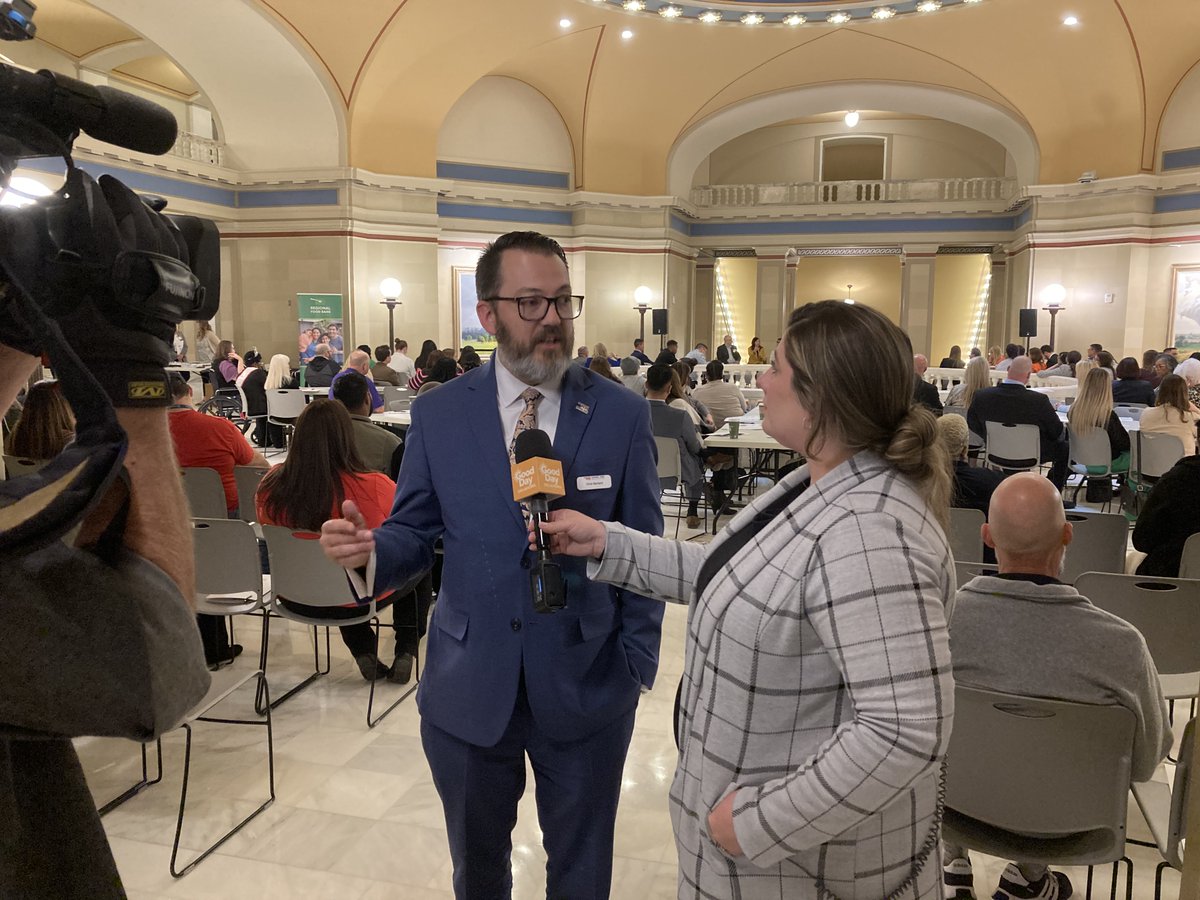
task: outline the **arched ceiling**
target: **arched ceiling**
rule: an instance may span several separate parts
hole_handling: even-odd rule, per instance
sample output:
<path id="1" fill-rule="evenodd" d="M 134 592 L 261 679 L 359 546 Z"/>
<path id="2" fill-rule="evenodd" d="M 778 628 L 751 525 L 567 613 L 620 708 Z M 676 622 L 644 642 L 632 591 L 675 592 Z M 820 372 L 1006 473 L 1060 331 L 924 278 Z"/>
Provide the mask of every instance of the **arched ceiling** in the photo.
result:
<path id="1" fill-rule="evenodd" d="M 857 84 L 891 83 L 970 101 L 999 111 L 1033 137 L 1038 151 L 1036 180 L 1045 183 L 1072 182 L 1086 169 L 1106 178 L 1154 170 L 1162 111 L 1176 86 L 1200 57 L 1200 3 L 1195 0 L 988 0 L 885 21 L 858 20 L 839 26 L 814 21 L 796 28 L 704 24 L 621 10 L 615 3 L 574 0 L 358 0 L 339 8 L 323 0 L 231 0 L 199 4 L 191 0 L 92 0 L 109 11 L 154 7 L 155 34 L 149 35 L 190 73 L 210 97 L 214 95 L 199 68 L 205 54 L 221 57 L 235 27 L 192 30 L 184 11 L 198 7 L 217 26 L 232 6 L 251 7 L 269 19 L 316 72 L 337 112 L 343 155 L 351 164 L 381 173 L 434 176 L 438 130 L 449 108 L 481 77 L 498 74 L 522 80 L 548 98 L 558 109 L 574 143 L 576 181 L 586 190 L 655 195 L 668 192 L 668 160 L 685 137 L 743 102 L 837 86 L 839 100 Z M 292 56 L 277 74 L 281 50 L 262 40 L 251 54 L 260 78 L 244 77 L 240 96 L 228 89 L 214 105 L 223 122 L 230 117 L 223 105 L 248 101 L 255 91 L 284 94 L 260 99 L 259 106 L 288 102 L 285 73 L 295 72 Z M 82 16 L 76 39 L 93 32 L 99 41 L 111 23 L 87 20 L 83 0 L 42 0 L 38 23 L 52 34 L 62 9 Z M 820 4 L 797 0 L 794 8 L 808 11 Z M 1077 28 L 1061 23 L 1068 13 L 1080 18 Z M 651 14 L 666 0 L 645 0 Z M 726 1 L 726 6 L 749 9 L 754 3 Z M 777 12 L 783 5 L 772 0 L 759 6 Z M 120 33 L 102 39 L 121 42 Z"/>

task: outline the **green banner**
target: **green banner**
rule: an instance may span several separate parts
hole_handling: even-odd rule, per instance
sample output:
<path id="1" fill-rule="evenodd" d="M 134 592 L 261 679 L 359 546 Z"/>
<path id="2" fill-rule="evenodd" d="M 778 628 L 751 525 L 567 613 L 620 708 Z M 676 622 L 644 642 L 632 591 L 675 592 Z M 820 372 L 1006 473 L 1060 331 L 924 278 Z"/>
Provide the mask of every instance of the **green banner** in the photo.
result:
<path id="1" fill-rule="evenodd" d="M 316 353 L 317 347 L 323 344 L 329 344 L 332 359 L 339 364 L 344 363 L 344 335 L 343 294 L 297 293 L 299 362 L 303 366 L 308 364 Z"/>

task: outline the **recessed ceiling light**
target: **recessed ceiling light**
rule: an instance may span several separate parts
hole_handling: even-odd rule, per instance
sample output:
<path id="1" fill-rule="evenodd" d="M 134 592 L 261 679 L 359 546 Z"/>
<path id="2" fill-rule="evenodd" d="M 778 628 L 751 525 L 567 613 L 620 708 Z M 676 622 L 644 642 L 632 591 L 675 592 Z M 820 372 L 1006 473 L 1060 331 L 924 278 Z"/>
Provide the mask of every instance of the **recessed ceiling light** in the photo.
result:
<path id="1" fill-rule="evenodd" d="M 827 16 L 827 20 L 830 24 L 839 25 L 850 21 L 851 17 L 848 13 L 841 11 L 831 13 Z"/>
<path id="2" fill-rule="evenodd" d="M 871 13 L 873 19 L 880 20 L 884 20 L 889 19 L 895 16 L 896 12 L 892 7 L 878 7 Z"/>
<path id="3" fill-rule="evenodd" d="M 572 22 L 569 18 L 560 19 L 559 24 L 560 27 L 565 29 L 571 27 Z"/>
<path id="4" fill-rule="evenodd" d="M 804 24 L 808 21 L 804 15 L 796 13 L 792 13 L 784 16 L 782 20 L 784 24 L 795 27 Z"/>
<path id="5" fill-rule="evenodd" d="M 1068 15 L 1062 20 L 1064 25 L 1073 27 L 1079 25 L 1079 20 L 1076 16 L 1072 15 Z"/>
<path id="6" fill-rule="evenodd" d="M 982 1 L 980 0 L 964 0 L 962 1 L 966 4 L 976 4 Z"/>
<path id="7" fill-rule="evenodd" d="M 672 19 L 680 17 L 683 11 L 680 7 L 669 5 L 661 7 L 658 11 L 658 14 L 662 17 L 668 19 Z"/>
<path id="8" fill-rule="evenodd" d="M 940 0 L 921 0 L 915 8 L 919 11 L 925 13 L 937 11 L 941 8 L 941 4 Z"/>
<path id="9" fill-rule="evenodd" d="M 632 30 L 626 29 L 621 32 L 621 38 L 624 40 L 629 40 L 633 38 L 634 34 Z"/>
<path id="10" fill-rule="evenodd" d="M 700 14 L 698 18 L 702 22 L 709 24 L 717 23 L 720 22 L 723 16 L 721 12 L 716 10 L 707 10 Z"/>
<path id="11" fill-rule="evenodd" d="M 644 10 L 645 6 L 644 0 L 624 0 L 623 4 L 623 8 L 630 11 L 639 11 Z"/>
<path id="12" fill-rule="evenodd" d="M 761 13 L 748 13 L 740 17 L 742 24 L 750 26 L 761 24 L 766 19 Z"/>
<path id="13" fill-rule="evenodd" d="M 853 109 L 845 114 L 844 121 L 847 127 L 853 128 L 860 122 L 860 116 L 858 112 Z"/>

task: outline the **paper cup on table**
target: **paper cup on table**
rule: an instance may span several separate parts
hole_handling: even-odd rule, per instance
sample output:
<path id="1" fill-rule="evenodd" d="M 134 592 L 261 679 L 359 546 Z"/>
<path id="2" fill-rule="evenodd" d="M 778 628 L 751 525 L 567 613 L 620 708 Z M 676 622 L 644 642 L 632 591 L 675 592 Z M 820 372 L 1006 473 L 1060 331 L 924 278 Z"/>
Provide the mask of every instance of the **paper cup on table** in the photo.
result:
<path id="1" fill-rule="evenodd" d="M 734 439 L 738 438 L 740 429 L 740 423 L 736 421 L 729 421 L 728 424 L 730 438 Z"/>

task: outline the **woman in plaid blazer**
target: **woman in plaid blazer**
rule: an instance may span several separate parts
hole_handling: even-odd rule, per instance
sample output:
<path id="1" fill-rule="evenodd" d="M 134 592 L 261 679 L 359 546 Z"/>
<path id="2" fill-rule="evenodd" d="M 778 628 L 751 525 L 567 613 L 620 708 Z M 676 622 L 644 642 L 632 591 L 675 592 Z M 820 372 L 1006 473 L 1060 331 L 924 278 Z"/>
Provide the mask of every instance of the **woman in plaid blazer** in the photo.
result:
<path id="1" fill-rule="evenodd" d="M 764 430 L 809 461 L 751 504 L 708 546 L 667 540 L 559 510 L 545 526 L 556 552 L 589 557 L 589 576 L 690 608 L 678 733 L 681 754 L 669 798 L 680 866 L 678 888 L 680 898 L 840 898 L 846 900 L 941 898 L 942 880 L 938 842 L 941 768 L 953 716 L 953 685 L 944 610 L 955 583 L 943 526 L 949 504 L 948 469 L 930 411 L 912 405 L 912 349 L 905 334 L 880 314 L 864 306 L 826 300 L 795 311 L 772 369 L 762 375 Z"/>

